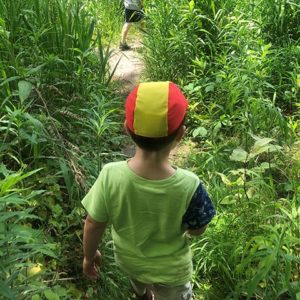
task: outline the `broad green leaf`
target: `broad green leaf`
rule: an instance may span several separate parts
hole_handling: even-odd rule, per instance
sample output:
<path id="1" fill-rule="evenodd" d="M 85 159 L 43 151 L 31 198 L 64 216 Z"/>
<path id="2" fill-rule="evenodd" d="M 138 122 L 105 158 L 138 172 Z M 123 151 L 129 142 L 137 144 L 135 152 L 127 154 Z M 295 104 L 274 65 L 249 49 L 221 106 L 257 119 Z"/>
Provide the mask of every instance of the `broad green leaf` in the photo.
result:
<path id="1" fill-rule="evenodd" d="M 269 145 L 268 153 L 269 151 L 270 153 L 278 151 L 282 149 L 282 147 L 278 145 Z"/>
<path id="2" fill-rule="evenodd" d="M 269 146 L 267 145 L 259 148 L 254 149 L 253 147 L 250 151 L 249 158 L 251 159 L 263 153 L 268 153 L 269 151 Z"/>
<path id="3" fill-rule="evenodd" d="M 0 222 L 4 222 L 9 220 L 10 219 L 16 218 L 21 219 L 38 219 L 40 218 L 35 215 L 31 214 L 28 213 L 29 210 L 28 209 L 24 211 L 18 211 L 14 212 L 10 211 L 6 211 L 6 212 L 0 215 Z"/>
<path id="4" fill-rule="evenodd" d="M 49 243 L 44 245 L 36 244 L 31 243 L 31 245 L 24 245 L 23 244 L 22 249 L 27 250 L 25 249 L 30 250 L 34 248 L 37 251 L 35 252 L 41 254 L 41 253 L 53 258 L 56 258 L 57 260 L 57 255 L 53 252 L 51 248 L 53 244 L 49 244 Z"/>
<path id="5" fill-rule="evenodd" d="M 30 124 L 31 122 L 33 126 L 34 125 L 37 128 L 42 128 L 43 126 L 42 122 L 41 122 L 37 119 L 35 118 L 31 115 L 27 113 L 24 114 L 24 115 L 29 122 L 30 120 Z"/>
<path id="6" fill-rule="evenodd" d="M 299 291 L 296 295 L 296 300 L 300 300 L 300 293 Z M 300 85 L 300 84 L 299 83 L 299 85 Z"/>
<path id="7" fill-rule="evenodd" d="M 230 195 L 228 196 L 227 196 L 221 200 L 220 204 L 225 205 L 229 205 L 234 204 L 236 203 L 236 199 L 235 199 Z"/>
<path id="8" fill-rule="evenodd" d="M 42 64 L 36 67 L 31 69 L 27 72 L 27 76 L 30 75 L 31 75 L 38 72 L 42 70 L 42 68 L 47 64 L 45 63 Z"/>
<path id="9" fill-rule="evenodd" d="M 21 169 L 19 172 L 11 174 L 4 179 L 5 180 L 0 181 L 0 196 L 1 196 L 6 193 L 14 186 L 19 182 L 24 179 L 32 175 L 37 172 L 38 172 L 43 168 L 39 168 L 39 169 L 34 170 L 23 174 Z"/>
<path id="10" fill-rule="evenodd" d="M 195 6 L 195 1 L 193 0 L 189 2 L 189 7 L 190 11 L 193 11 Z"/>
<path id="11" fill-rule="evenodd" d="M 19 96 L 21 102 L 25 101 L 29 96 L 31 94 L 33 86 L 32 85 L 30 82 L 23 80 L 22 80 L 18 82 Z"/>
<path id="12" fill-rule="evenodd" d="M 250 187 L 246 192 L 248 198 L 251 199 L 255 193 L 255 189 L 252 187 Z"/>
<path id="13" fill-rule="evenodd" d="M 194 137 L 200 136 L 203 137 L 207 136 L 207 130 L 203 127 L 199 127 L 194 130 L 192 136 L 193 134 L 193 138 Z"/>
<path id="14" fill-rule="evenodd" d="M 3 174 L 6 178 L 10 173 L 10 172 L 3 163 L 3 161 L 0 165 L 0 174 Z"/>
<path id="15" fill-rule="evenodd" d="M 227 176 L 221 173 L 218 173 L 217 171 L 217 173 L 221 178 L 222 181 L 225 185 L 230 186 L 232 185 L 232 183 L 228 178 Z"/>
<path id="16" fill-rule="evenodd" d="M 4 284 L 6 283 L 2 281 L 0 281 L 0 297 L 1 295 L 3 296 L 7 299 L 15 299 L 15 296 L 11 289 L 10 289 L 8 285 Z"/>
<path id="17" fill-rule="evenodd" d="M 44 296 L 45 294 L 46 299 L 51 300 L 60 300 L 60 298 L 56 293 L 55 294 L 52 290 L 48 289 L 44 291 Z"/>
<path id="18" fill-rule="evenodd" d="M 236 150 L 235 148 L 230 156 L 230 160 L 234 161 L 243 162 L 247 162 L 249 154 L 248 153 L 248 152 L 241 148 L 236 148 Z"/>
<path id="19" fill-rule="evenodd" d="M 40 296 L 39 295 L 36 295 L 32 296 L 31 300 L 40 300 Z"/>
<path id="20" fill-rule="evenodd" d="M 268 149 L 269 144 L 274 140 L 270 138 L 261 138 L 256 140 L 252 148 L 251 149 L 250 154 L 251 152 L 252 156 L 255 156 L 259 154 L 267 151 Z"/>
<path id="21" fill-rule="evenodd" d="M 272 44 L 270 43 L 266 45 L 262 48 L 262 54 L 261 58 L 263 61 L 269 52 L 270 47 L 271 49 Z"/>
<path id="22" fill-rule="evenodd" d="M 251 150 L 249 155 L 251 159 L 252 158 L 259 155 L 260 154 L 268 152 L 274 152 L 278 151 L 283 148 L 282 147 L 277 145 L 270 144 L 270 143 L 275 140 L 268 138 L 257 139 Z"/>
<path id="23" fill-rule="evenodd" d="M 222 124 L 219 120 L 214 126 L 213 131 L 213 135 L 217 135 L 222 126 Z"/>
<path id="24" fill-rule="evenodd" d="M 0 87 L 3 86 L 8 83 L 15 80 L 20 79 L 20 76 L 13 76 L 15 77 L 11 77 L 5 80 L 0 83 Z"/>
<path id="25" fill-rule="evenodd" d="M 53 289 L 58 296 L 61 297 L 65 297 L 68 296 L 68 289 L 67 289 L 64 287 L 57 285 L 53 287 Z M 64 299 L 66 298 L 62 298 Z"/>
<path id="26" fill-rule="evenodd" d="M 273 250 L 270 254 L 264 257 L 262 263 L 263 261 L 264 268 L 258 270 L 258 271 L 254 277 L 249 281 L 247 285 L 248 286 L 247 288 L 249 295 L 252 295 L 257 287 L 258 283 L 266 277 L 276 260 L 276 252 L 274 251 Z"/>
<path id="27" fill-rule="evenodd" d="M 266 285 L 266 280 L 262 280 L 259 284 L 259 285 L 262 289 L 266 288 L 267 284 Z"/>
<path id="28" fill-rule="evenodd" d="M 271 143 L 271 142 L 275 140 L 271 138 L 261 138 L 257 136 L 253 136 L 253 137 L 255 140 L 254 148 L 256 144 L 259 147 L 264 146 Z"/>
<path id="29" fill-rule="evenodd" d="M 214 91 L 214 84 L 210 84 L 206 86 L 205 91 L 206 92 L 210 92 Z"/>
<path id="30" fill-rule="evenodd" d="M 261 169 L 266 170 L 264 169 L 269 169 L 270 168 L 270 164 L 267 162 L 262 162 L 260 166 Z"/>
<path id="31" fill-rule="evenodd" d="M 6 203 L 6 205 L 12 204 L 16 205 L 16 204 L 18 205 L 27 203 L 27 200 L 23 197 L 21 197 L 15 194 L 9 194 L 0 198 L 0 203 Z"/>
<path id="32" fill-rule="evenodd" d="M 55 288 L 55 293 L 60 297 L 64 297 L 64 299 L 67 295 L 68 297 L 67 293 L 66 289 L 65 289 L 61 287 L 55 287 L 54 290 Z"/>

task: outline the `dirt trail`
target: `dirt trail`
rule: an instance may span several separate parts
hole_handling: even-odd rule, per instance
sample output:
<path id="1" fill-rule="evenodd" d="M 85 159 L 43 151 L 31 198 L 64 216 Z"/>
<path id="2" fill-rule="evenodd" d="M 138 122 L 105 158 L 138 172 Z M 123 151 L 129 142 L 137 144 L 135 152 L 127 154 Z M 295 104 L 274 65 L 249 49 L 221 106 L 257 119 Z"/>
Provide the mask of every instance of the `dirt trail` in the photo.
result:
<path id="1" fill-rule="evenodd" d="M 140 41 L 131 41 L 130 43 L 131 49 L 126 51 L 121 51 L 117 48 L 113 50 L 113 54 L 109 62 L 111 72 L 117 64 L 112 80 L 116 83 L 118 87 L 118 91 L 121 97 L 124 97 L 124 102 L 126 97 L 130 92 L 138 83 L 143 73 L 144 69 L 144 63 L 141 55 L 138 51 L 142 49 L 142 45 Z M 123 154 L 128 157 L 132 157 L 135 152 L 135 148 L 129 140 L 128 144 L 124 146 L 123 150 Z"/>
<path id="2" fill-rule="evenodd" d="M 144 70 L 144 65 L 141 54 L 138 52 L 142 48 L 142 44 L 138 41 L 129 44 L 132 46 L 131 50 L 123 51 L 118 50 L 120 49 L 115 49 L 112 56 L 110 60 L 110 69 L 113 70 L 117 63 L 118 64 L 113 77 L 113 81 L 114 81 L 120 84 L 120 94 L 123 95 L 128 94 L 139 81 L 142 74 Z"/>

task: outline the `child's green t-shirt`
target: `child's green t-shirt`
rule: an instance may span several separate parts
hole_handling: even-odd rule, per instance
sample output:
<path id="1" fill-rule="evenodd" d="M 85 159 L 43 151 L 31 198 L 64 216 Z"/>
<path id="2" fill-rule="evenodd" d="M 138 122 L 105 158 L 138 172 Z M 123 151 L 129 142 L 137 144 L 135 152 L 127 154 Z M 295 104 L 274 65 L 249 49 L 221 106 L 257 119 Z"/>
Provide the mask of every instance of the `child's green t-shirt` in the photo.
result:
<path id="1" fill-rule="evenodd" d="M 198 177 L 191 172 L 178 168 L 172 176 L 163 180 L 148 180 L 137 175 L 130 169 L 126 161 L 106 164 L 95 183 L 82 202 L 89 215 L 95 220 L 101 222 L 108 222 L 112 224 L 112 235 L 114 243 L 116 262 L 130 277 L 144 283 L 161 283 L 174 286 L 184 284 L 191 280 L 192 270 L 192 262 L 191 253 L 186 236 L 182 227 L 182 219 L 189 205 L 191 199 L 199 183 Z"/>

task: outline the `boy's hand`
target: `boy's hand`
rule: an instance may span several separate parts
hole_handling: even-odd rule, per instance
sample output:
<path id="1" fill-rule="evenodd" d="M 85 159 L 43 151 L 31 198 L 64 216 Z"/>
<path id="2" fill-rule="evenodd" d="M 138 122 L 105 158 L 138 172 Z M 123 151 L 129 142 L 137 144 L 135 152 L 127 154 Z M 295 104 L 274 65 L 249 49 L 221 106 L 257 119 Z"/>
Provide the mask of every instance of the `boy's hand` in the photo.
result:
<path id="1" fill-rule="evenodd" d="M 101 255 L 100 251 L 97 250 L 95 255 L 93 259 L 92 260 L 88 260 L 85 256 L 83 262 L 83 273 L 89 278 L 95 280 L 99 277 L 99 274 L 96 268 L 96 266 L 100 266 L 101 259 Z"/>

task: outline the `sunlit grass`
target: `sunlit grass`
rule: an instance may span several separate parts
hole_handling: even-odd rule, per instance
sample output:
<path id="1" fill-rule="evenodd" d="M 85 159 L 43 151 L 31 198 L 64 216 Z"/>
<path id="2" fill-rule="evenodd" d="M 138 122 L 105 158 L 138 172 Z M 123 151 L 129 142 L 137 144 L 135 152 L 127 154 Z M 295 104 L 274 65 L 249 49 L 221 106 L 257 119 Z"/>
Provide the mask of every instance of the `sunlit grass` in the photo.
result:
<path id="1" fill-rule="evenodd" d="M 300 294 L 299 220 L 300 216 L 299 141 L 300 54 L 299 39 L 299 26 L 300 7 L 296 1 L 213 1 L 162 1 L 146 0 L 145 5 L 146 17 L 143 31 L 133 27 L 129 35 L 129 43 L 142 42 L 143 46 L 137 50 L 143 55 L 146 67 L 145 80 L 173 80 L 183 88 L 189 101 L 189 112 L 187 118 L 187 139 L 173 159 L 174 163 L 194 171 L 205 185 L 217 209 L 217 213 L 204 235 L 190 241 L 194 252 L 194 280 L 195 300 L 244 299 L 298 299 Z M 101 247 L 104 257 L 100 280 L 93 284 L 81 275 L 83 210 L 79 202 L 104 164 L 109 161 L 124 159 L 122 149 L 122 124 L 123 99 L 114 94 L 118 87 L 110 84 L 111 78 L 108 63 L 113 49 L 118 43 L 123 22 L 123 1 L 47 0 L 0 0 L 0 218 L 1 251 L 3 255 L 0 259 L 0 298 L 27 300 L 52 299 L 82 299 L 88 296 L 92 299 L 123 300 L 131 296 L 128 279 L 114 263 L 111 235 L 107 235 Z"/>

